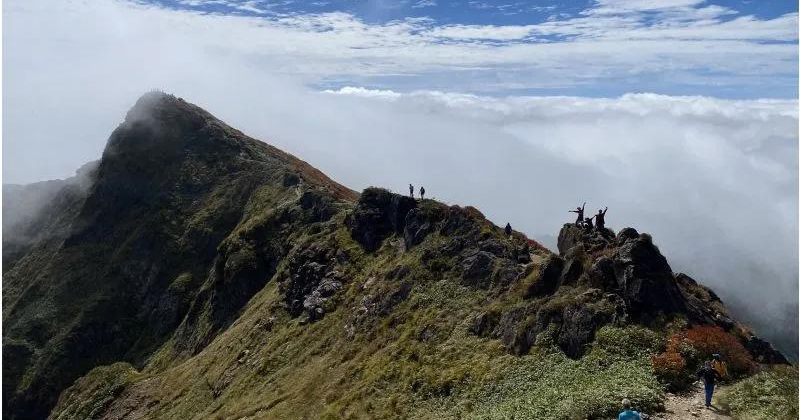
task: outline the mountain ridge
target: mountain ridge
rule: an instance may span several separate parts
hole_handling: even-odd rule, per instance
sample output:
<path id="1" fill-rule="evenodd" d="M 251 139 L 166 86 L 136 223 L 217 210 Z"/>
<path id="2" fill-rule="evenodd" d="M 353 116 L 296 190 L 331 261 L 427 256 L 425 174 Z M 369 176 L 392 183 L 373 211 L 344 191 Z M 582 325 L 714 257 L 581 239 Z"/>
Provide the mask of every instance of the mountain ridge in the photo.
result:
<path id="1" fill-rule="evenodd" d="M 567 223 L 559 234 L 557 255 L 517 231 L 508 237 L 476 209 L 417 200 L 372 187 L 358 195 L 297 158 L 235 130 L 193 104 L 160 92 L 151 92 L 140 98 L 111 136 L 98 166 L 89 171 L 90 187 L 56 193 L 67 198 L 60 218 L 39 225 L 53 235 L 37 238 L 4 258 L 4 360 L 19 361 L 10 369 L 4 365 L 4 408 L 15 418 L 38 417 L 65 418 L 201 417 L 228 410 L 226 416 L 324 412 L 331 417 L 385 416 L 404 412 L 397 403 L 452 398 L 460 392 L 473 392 L 469 381 L 484 383 L 522 360 L 528 360 L 548 348 L 566 357 L 560 364 L 594 358 L 599 333 L 643 326 L 665 335 L 691 325 L 716 326 L 735 336 L 762 363 L 787 363 L 784 357 L 731 318 L 715 294 L 686 275 L 674 273 L 649 236 L 629 229 L 587 232 Z M 414 373 L 414 369 L 428 369 L 424 361 L 439 366 L 446 375 Z M 485 372 L 454 367 L 469 360 L 487 366 Z M 309 395 L 316 389 L 342 393 L 317 400 Z M 337 374 L 327 378 L 307 369 L 322 366 Z M 641 398 L 648 408 L 658 408 L 657 394 Z M 448 355 L 445 342 L 467 353 Z M 275 385 L 276 389 L 251 388 L 258 381 Z M 394 396 L 395 402 L 376 393 L 379 388 Z M 361 375 L 351 376 L 337 365 L 347 366 Z M 299 389 L 288 382 L 300 376 Z M 341 391 L 340 382 L 353 390 Z"/>

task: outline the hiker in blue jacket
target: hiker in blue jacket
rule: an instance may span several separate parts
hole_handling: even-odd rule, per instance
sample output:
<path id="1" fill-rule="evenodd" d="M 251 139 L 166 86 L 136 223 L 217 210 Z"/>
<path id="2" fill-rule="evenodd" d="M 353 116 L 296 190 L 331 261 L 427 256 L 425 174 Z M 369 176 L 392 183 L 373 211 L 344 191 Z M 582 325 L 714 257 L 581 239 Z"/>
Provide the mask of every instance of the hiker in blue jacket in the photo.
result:
<path id="1" fill-rule="evenodd" d="M 618 415 L 618 420 L 642 420 L 640 414 L 636 411 L 632 410 L 631 403 L 629 399 L 626 398 L 622 400 L 623 411 Z"/>

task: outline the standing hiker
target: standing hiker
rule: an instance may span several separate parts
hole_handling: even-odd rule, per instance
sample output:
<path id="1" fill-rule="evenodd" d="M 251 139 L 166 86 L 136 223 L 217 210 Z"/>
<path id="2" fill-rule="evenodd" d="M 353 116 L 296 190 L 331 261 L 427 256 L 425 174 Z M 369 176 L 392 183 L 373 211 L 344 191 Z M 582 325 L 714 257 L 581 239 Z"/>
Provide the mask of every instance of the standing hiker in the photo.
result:
<path id="1" fill-rule="evenodd" d="M 585 203 L 584 201 L 583 206 L 575 208 L 577 209 L 575 210 L 570 210 L 569 212 L 577 213 L 577 217 L 576 222 L 575 221 L 576 226 L 581 226 L 582 222 L 583 224 Z"/>
<path id="2" fill-rule="evenodd" d="M 507 236 L 511 236 L 512 232 L 512 228 L 510 224 L 511 223 L 507 223 L 507 225 L 505 227 L 505 233 Z"/>
<path id="3" fill-rule="evenodd" d="M 414 186 L 411 184 L 409 184 L 409 189 L 410 197 L 413 198 L 414 198 Z"/>
<path id="4" fill-rule="evenodd" d="M 595 223 L 596 221 L 596 226 L 598 230 L 601 230 L 605 228 L 604 226 L 605 222 L 604 217 L 607 211 L 607 207 L 606 206 L 604 210 L 598 210 L 598 212 L 595 216 L 596 218 Z"/>
<path id="5" fill-rule="evenodd" d="M 710 408 L 715 385 L 717 380 L 721 378 L 720 374 L 713 368 L 710 361 L 706 361 L 701 369 L 697 372 L 697 376 L 702 379 L 704 383 L 705 393 L 705 406 Z"/>
<path id="6" fill-rule="evenodd" d="M 424 187 L 420 187 L 419 193 L 422 201 L 423 199 L 424 201 L 424 197 L 425 191 Z"/>

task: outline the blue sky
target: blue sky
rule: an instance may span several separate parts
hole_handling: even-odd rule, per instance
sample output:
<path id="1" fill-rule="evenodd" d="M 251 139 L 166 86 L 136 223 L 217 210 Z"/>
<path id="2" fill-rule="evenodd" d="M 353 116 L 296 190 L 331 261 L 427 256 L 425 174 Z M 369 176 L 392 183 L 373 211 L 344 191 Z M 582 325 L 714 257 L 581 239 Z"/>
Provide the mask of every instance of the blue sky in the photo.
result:
<path id="1" fill-rule="evenodd" d="M 284 51 L 279 51 L 281 72 L 307 75 L 309 85 L 323 90 L 351 86 L 402 91 L 425 90 L 459 91 L 487 95 L 559 95 L 613 97 L 632 92 L 648 92 L 672 95 L 701 95 L 736 99 L 759 98 L 797 98 L 797 3 L 792 1 L 760 0 L 705 1 L 701 0 L 594 0 L 533 2 L 506 0 L 322 0 L 318 1 L 152 0 L 137 3 L 166 11 L 240 20 L 242 24 L 282 29 L 287 38 L 280 50 L 288 46 L 296 57 L 294 66 Z M 253 53 L 253 60 L 273 63 L 275 51 L 267 48 Z M 329 50 L 302 52 L 316 47 Z"/>
<path id="2" fill-rule="evenodd" d="M 466 24 L 521 25 L 544 22 L 550 19 L 577 15 L 595 5 L 594 0 L 551 1 L 475 0 L 463 1 L 441 0 L 328 0 L 306 1 L 283 0 L 255 1 L 250 0 L 232 1 L 156 0 L 152 2 L 166 7 L 215 13 L 257 16 L 343 12 L 354 15 L 368 23 L 381 23 L 408 18 L 431 18 L 442 24 Z M 725 7 L 744 15 L 751 15 L 764 19 L 772 19 L 798 10 L 797 2 L 782 0 L 728 0 L 704 2 L 705 4 Z M 735 17 L 728 16 L 727 21 Z"/>

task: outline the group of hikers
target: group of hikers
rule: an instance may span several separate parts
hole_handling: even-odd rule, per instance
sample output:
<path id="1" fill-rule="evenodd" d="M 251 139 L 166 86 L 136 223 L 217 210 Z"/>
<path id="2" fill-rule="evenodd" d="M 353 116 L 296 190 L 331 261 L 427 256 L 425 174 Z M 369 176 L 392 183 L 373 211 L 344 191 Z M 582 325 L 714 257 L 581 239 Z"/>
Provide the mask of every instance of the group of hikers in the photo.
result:
<path id="1" fill-rule="evenodd" d="M 598 230 L 605 229 L 605 220 L 604 218 L 607 211 L 607 206 L 605 209 L 599 210 L 597 214 L 591 217 L 584 217 L 584 211 L 586 203 L 584 201 L 583 205 L 578 207 L 574 210 L 570 210 L 569 212 L 577 213 L 577 219 L 575 223 L 577 227 L 583 227 L 585 230 L 590 231 L 594 228 L 595 224 Z M 595 219 L 594 226 L 592 220 Z"/>
<path id="2" fill-rule="evenodd" d="M 701 379 L 704 385 L 705 397 L 705 407 L 712 407 L 711 403 L 715 386 L 718 381 L 727 376 L 727 369 L 721 355 L 719 354 L 713 354 L 712 359 L 705 362 L 696 374 L 699 379 Z M 618 416 L 618 420 L 642 420 L 642 415 L 633 409 L 630 401 L 626 397 L 622 402 L 623 409 Z"/>
<path id="3" fill-rule="evenodd" d="M 411 198 L 414 198 L 414 186 L 411 184 L 409 184 L 409 193 Z M 419 190 L 420 198 L 420 199 L 424 200 L 425 189 L 421 186 Z"/>

